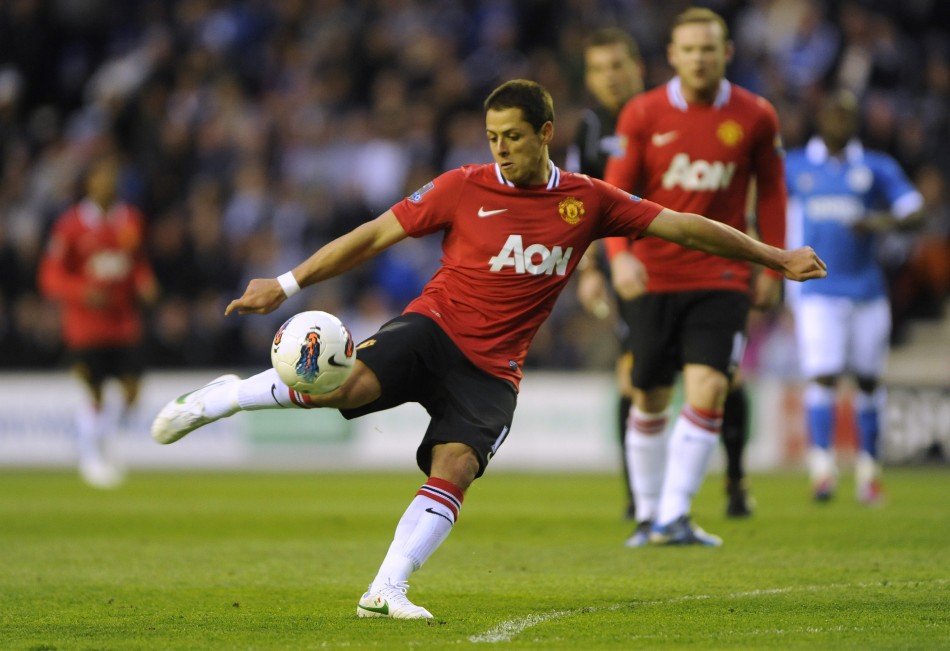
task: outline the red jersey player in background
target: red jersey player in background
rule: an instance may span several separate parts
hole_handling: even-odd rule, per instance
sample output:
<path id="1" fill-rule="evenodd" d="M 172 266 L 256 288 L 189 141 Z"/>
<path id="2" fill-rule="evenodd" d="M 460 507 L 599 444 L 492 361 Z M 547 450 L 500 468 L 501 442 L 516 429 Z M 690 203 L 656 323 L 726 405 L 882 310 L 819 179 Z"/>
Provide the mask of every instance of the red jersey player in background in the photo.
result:
<path id="1" fill-rule="evenodd" d="M 88 391 L 91 402 L 76 416 L 80 474 L 90 485 L 109 489 L 122 481 L 123 473 L 110 454 L 110 447 L 117 428 L 119 412 L 105 408 L 105 381 L 115 377 L 120 383 L 126 412 L 136 403 L 143 366 L 143 323 L 142 306 L 157 299 L 157 285 L 145 252 L 145 229 L 143 217 L 135 207 L 121 201 L 118 196 L 120 161 L 114 153 L 94 161 L 86 173 L 84 198 L 64 212 L 55 223 L 39 268 L 39 287 L 45 295 L 61 304 L 64 343 L 72 358 L 74 370 Z"/>
<path id="2" fill-rule="evenodd" d="M 563 172 L 551 162 L 548 148 L 554 133 L 554 107 L 549 93 L 535 82 L 515 79 L 496 88 L 485 101 L 486 133 L 495 164 L 466 166 L 444 173 L 373 220 L 324 246 L 297 267 L 277 278 L 251 280 L 242 296 L 229 304 L 225 313 L 269 314 L 300 289 L 350 270 L 404 239 L 438 233 L 442 238 L 442 265 L 406 310 L 361 344 L 353 372 L 343 386 L 325 395 L 305 396 L 288 389 L 272 368 L 246 379 L 228 374 L 165 405 L 151 427 L 153 438 L 167 445 L 208 423 L 246 409 L 334 407 L 349 419 L 409 402 L 421 403 L 432 418 L 415 458 L 427 478 L 400 519 L 393 540 L 377 574 L 356 607 L 359 617 L 431 618 L 429 611 L 407 600 L 408 579 L 444 541 L 456 523 L 466 490 L 483 472 L 510 430 L 527 347 L 591 242 L 599 237 L 651 235 L 727 256 L 756 261 L 797 280 L 824 276 L 823 262 L 807 247 L 790 252 L 763 244 L 730 227 L 693 214 L 675 212 L 586 176 Z"/>
<path id="3" fill-rule="evenodd" d="M 690 518 L 691 499 L 701 484 L 723 428 L 723 410 L 731 382 L 742 356 L 753 280 L 752 306 L 773 307 L 780 298 L 781 276 L 767 269 L 755 276 L 748 262 L 726 259 L 651 238 L 631 242 L 618 238 L 605 243 L 615 288 L 623 300 L 621 311 L 631 330 L 635 398 L 628 425 L 627 446 L 639 523 L 627 544 L 721 544 L 721 540 L 693 525 Z M 710 9 L 690 8 L 674 19 L 667 58 L 677 74 L 670 82 L 628 101 L 618 120 L 618 135 L 625 140 L 624 154 L 609 159 L 604 176 L 608 182 L 680 210 L 699 213 L 746 232 L 747 199 L 757 189 L 757 230 L 764 243 L 784 247 L 786 198 L 783 158 L 776 111 L 766 100 L 727 81 L 723 75 L 734 50 L 724 20 Z M 682 369 L 685 401 L 667 442 L 668 412 L 676 373 Z M 729 488 L 745 498 L 739 476 Z M 732 454 L 730 471 L 735 473 L 739 460 Z"/>

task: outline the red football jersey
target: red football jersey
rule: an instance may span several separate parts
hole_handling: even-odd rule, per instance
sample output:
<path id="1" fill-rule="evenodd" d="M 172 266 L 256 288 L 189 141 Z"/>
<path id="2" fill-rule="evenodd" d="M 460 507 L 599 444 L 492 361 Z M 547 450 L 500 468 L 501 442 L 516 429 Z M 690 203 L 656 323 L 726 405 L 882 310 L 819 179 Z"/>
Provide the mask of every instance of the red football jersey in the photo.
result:
<path id="1" fill-rule="evenodd" d="M 477 367 L 519 385 L 521 368 L 532 338 L 551 310 L 585 250 L 593 240 L 608 236 L 638 237 L 663 208 L 585 175 L 565 173 L 552 164 L 548 185 L 516 186 L 505 180 L 496 164 L 465 166 L 442 175 L 391 208 L 408 234 L 415 237 L 443 231 L 442 265 L 420 294 L 404 311 L 420 313 L 434 319 Z"/>
<path id="2" fill-rule="evenodd" d="M 746 199 L 751 177 L 755 176 L 757 188 L 757 224 L 761 241 L 784 248 L 786 199 L 783 155 L 776 111 L 765 99 L 723 80 L 713 105 L 688 104 L 682 94 L 678 77 L 667 84 L 637 96 L 624 105 L 617 127 L 625 153 L 608 161 L 604 180 L 678 211 L 698 213 L 746 232 Z M 633 243 L 631 251 L 647 266 L 649 293 L 709 289 L 748 291 L 751 269 L 749 264 L 688 249 L 656 238 L 645 238 Z M 607 247 L 609 257 L 631 245 L 628 240 L 608 240 Z"/>
<path id="3" fill-rule="evenodd" d="M 63 303 L 63 335 L 68 348 L 130 345 L 142 339 L 143 327 L 138 300 L 138 288 L 154 283 L 154 275 L 145 255 L 144 242 L 144 220 L 138 210 L 126 204 L 119 204 L 106 213 L 91 201 L 85 200 L 71 207 L 56 222 L 39 268 L 39 285 L 42 293 Z M 85 299 L 91 291 L 100 291 L 105 304 L 90 306 Z"/>

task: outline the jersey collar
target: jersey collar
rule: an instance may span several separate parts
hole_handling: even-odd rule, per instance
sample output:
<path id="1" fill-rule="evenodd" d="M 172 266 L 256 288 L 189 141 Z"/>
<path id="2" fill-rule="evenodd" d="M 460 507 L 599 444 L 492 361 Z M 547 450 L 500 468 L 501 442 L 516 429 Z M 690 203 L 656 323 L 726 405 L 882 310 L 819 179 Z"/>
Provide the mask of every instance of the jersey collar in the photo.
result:
<path id="1" fill-rule="evenodd" d="M 78 214 L 81 221 L 89 228 L 94 228 L 108 221 L 114 221 L 119 213 L 123 208 L 122 204 L 116 203 L 106 212 L 94 201 L 87 197 L 81 200 L 78 205 Z"/>
<path id="2" fill-rule="evenodd" d="M 549 158 L 549 170 L 550 168 L 549 180 L 545 189 L 550 190 L 558 187 L 560 182 L 561 172 L 553 162 Z M 500 167 L 496 162 L 494 165 L 497 180 L 502 184 L 511 187 L 515 187 L 515 184 L 506 179 L 501 172 Z"/>
<path id="3" fill-rule="evenodd" d="M 676 76 L 668 82 L 666 89 L 669 102 L 676 108 L 684 112 L 688 110 L 688 103 L 683 94 L 681 78 Z M 731 83 L 724 78 L 720 83 L 718 91 L 713 103 L 712 107 L 718 109 L 727 104 L 731 96 Z"/>
<path id="4" fill-rule="evenodd" d="M 88 227 L 93 228 L 105 221 L 106 215 L 99 205 L 90 199 L 86 198 L 81 201 L 78 207 L 79 216 L 82 222 Z"/>
<path id="5" fill-rule="evenodd" d="M 808 142 L 806 146 L 805 153 L 809 162 L 816 165 L 825 163 L 830 157 L 827 147 L 822 139 L 818 136 L 813 136 Z M 844 152 L 844 159 L 850 163 L 855 163 L 861 160 L 864 152 L 863 147 L 858 139 L 851 139 L 845 147 Z"/>

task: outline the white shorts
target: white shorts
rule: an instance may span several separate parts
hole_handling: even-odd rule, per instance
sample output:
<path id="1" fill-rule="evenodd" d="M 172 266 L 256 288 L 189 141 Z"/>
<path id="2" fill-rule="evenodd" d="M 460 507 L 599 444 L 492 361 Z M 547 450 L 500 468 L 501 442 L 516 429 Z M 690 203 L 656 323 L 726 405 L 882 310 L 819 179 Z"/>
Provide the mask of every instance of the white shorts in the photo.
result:
<path id="1" fill-rule="evenodd" d="M 817 295 L 804 295 L 799 297 L 795 314 L 796 330 L 801 370 L 805 378 L 849 373 L 861 377 L 879 378 L 885 369 L 891 329 L 891 314 L 888 300 L 884 298 L 867 301 L 856 301 L 846 298 Z"/>

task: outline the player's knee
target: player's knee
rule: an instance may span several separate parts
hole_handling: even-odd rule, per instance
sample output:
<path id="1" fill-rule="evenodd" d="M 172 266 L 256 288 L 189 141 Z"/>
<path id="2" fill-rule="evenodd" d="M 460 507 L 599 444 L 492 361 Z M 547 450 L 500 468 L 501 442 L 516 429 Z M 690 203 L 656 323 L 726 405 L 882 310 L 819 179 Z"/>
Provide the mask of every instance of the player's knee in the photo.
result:
<path id="1" fill-rule="evenodd" d="M 672 387 L 660 387 L 651 389 L 638 389 L 634 388 L 631 396 L 633 405 L 641 412 L 649 414 L 655 414 L 664 411 L 669 405 L 672 395 Z"/>
<path id="2" fill-rule="evenodd" d="M 471 485 L 477 475 L 480 468 L 480 463 L 477 455 L 471 447 L 463 443 L 455 442 L 436 444 L 432 449 L 432 462 L 430 475 L 451 482 L 464 491 Z"/>
<path id="3" fill-rule="evenodd" d="M 380 397 L 382 393 L 381 385 L 375 373 L 364 364 L 357 360 L 352 373 L 343 385 L 329 393 L 312 397 L 312 403 L 321 407 L 341 409 L 352 409 L 364 406 Z"/>
<path id="4" fill-rule="evenodd" d="M 700 365 L 691 365 L 686 368 L 684 384 L 686 400 L 693 407 L 704 409 L 721 409 L 724 405 L 729 388 L 729 378 L 724 374 L 711 367 Z"/>

